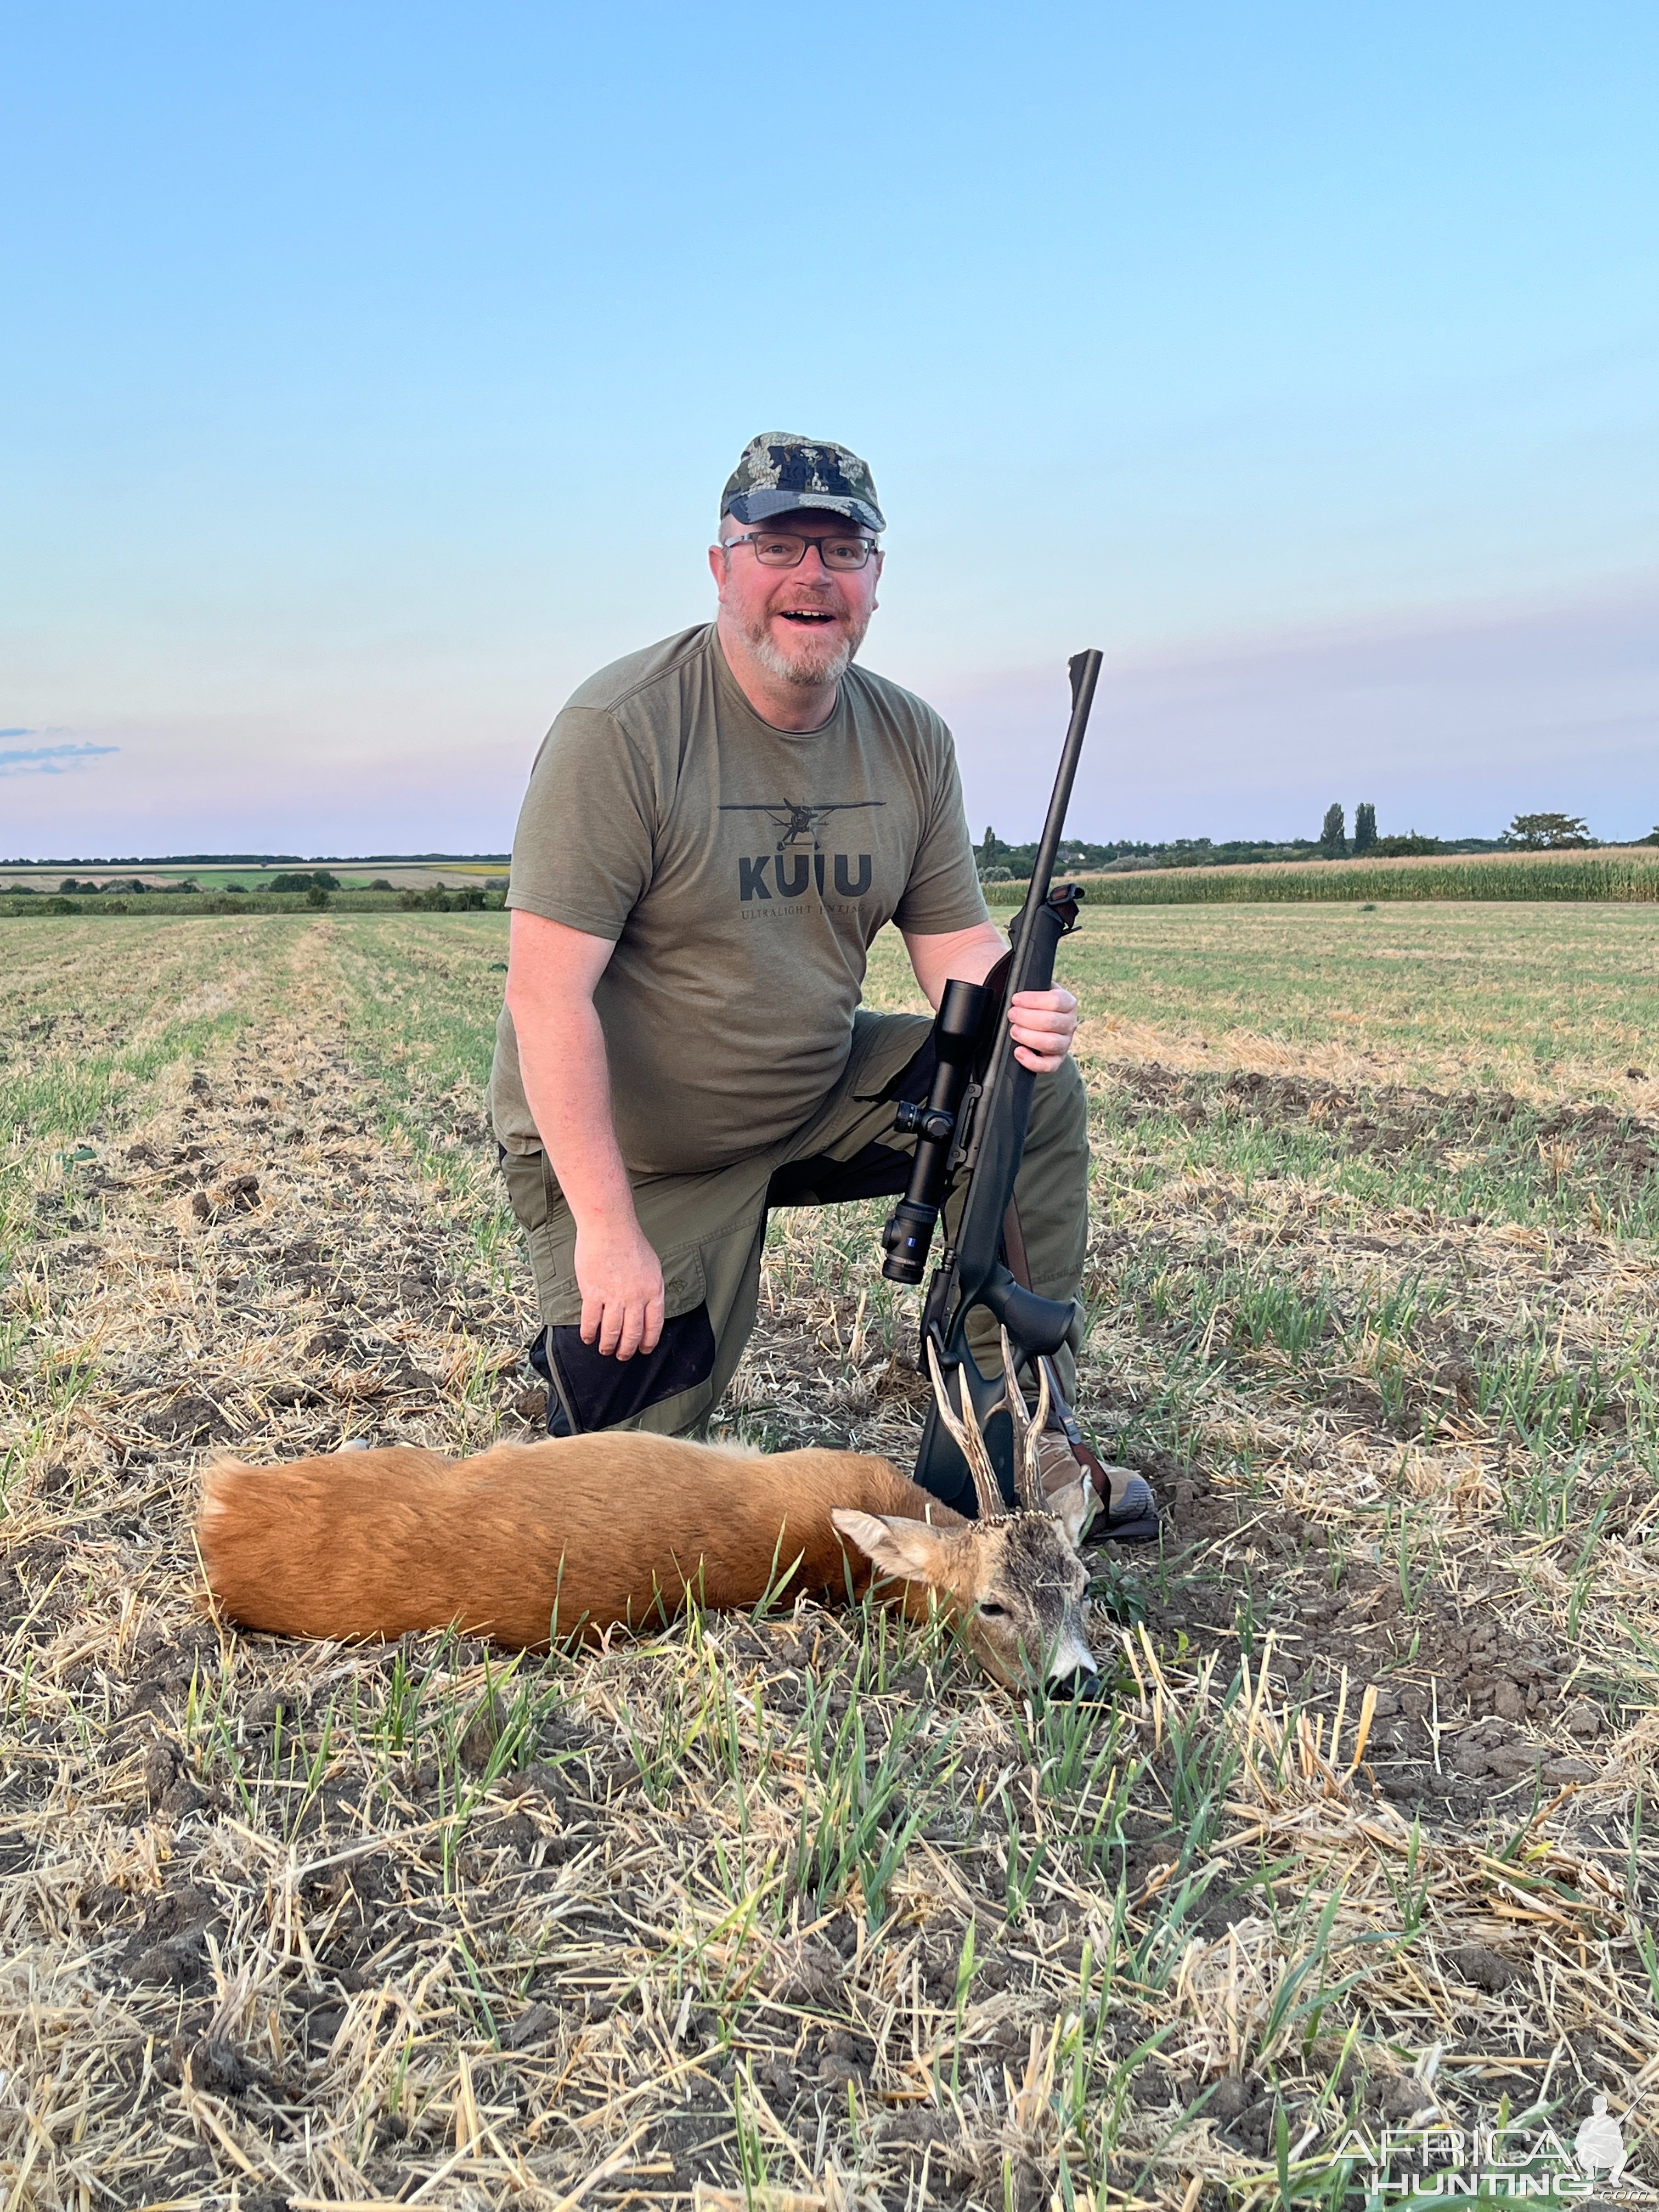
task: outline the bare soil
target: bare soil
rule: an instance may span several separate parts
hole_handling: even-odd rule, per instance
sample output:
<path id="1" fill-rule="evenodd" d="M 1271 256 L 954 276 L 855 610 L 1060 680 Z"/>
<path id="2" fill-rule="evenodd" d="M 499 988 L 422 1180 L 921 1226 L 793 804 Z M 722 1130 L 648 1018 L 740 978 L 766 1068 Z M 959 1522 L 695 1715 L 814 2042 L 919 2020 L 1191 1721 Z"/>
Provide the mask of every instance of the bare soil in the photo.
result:
<path id="1" fill-rule="evenodd" d="M 205 1613 L 189 1533 L 198 1468 L 220 1451 L 274 1462 L 363 1437 L 461 1451 L 538 1428 L 527 1279 L 501 1200 L 474 1080 L 501 954 L 494 917 L 175 926 L 111 971 L 108 934 L 35 938 L 12 982 L 1 1349 L 4 1504 L 0 1527 L 0 2203 L 67 2206 L 647 2204 L 1161 2206 L 1360 2202 L 1346 2130 L 1531 2112 L 1566 2139 L 1602 2093 L 1651 2184 L 1659 1874 L 1650 1839 L 1659 1628 L 1650 1192 L 1659 1132 L 1602 1102 L 1093 1059 L 1097 1158 L 1085 1413 L 1104 1445 L 1151 1474 L 1167 1516 L 1157 1555 L 1097 1548 L 1095 1645 L 1113 1695 L 1092 1711 L 1024 1708 L 974 1678 L 948 1637 L 858 1611 L 695 1619 L 590 1653 L 522 1660 L 447 1637 L 364 1650 L 239 1636 Z M 907 1457 L 922 1407 L 910 1307 L 878 1284 L 869 1209 L 779 1222 L 755 1342 L 721 1419 L 763 1444 L 833 1437 Z"/>

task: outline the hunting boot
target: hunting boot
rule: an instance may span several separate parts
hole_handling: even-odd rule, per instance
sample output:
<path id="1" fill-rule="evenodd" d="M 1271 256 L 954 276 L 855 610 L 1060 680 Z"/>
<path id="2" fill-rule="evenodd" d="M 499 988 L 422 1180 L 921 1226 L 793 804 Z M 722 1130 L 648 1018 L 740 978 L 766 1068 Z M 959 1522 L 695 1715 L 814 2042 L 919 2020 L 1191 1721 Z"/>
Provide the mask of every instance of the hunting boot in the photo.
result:
<path id="1" fill-rule="evenodd" d="M 1037 1464 L 1045 1494 L 1051 1496 L 1076 1485 L 1079 1467 L 1088 1474 L 1098 1504 L 1084 1533 L 1091 1540 L 1136 1543 L 1152 1542 L 1160 1530 L 1154 1494 L 1145 1477 L 1131 1467 L 1102 1462 L 1085 1437 L 1077 1419 L 1061 1393 L 1052 1363 L 1044 1361 L 1049 1382 L 1050 1407 L 1047 1425 L 1036 1439 Z"/>

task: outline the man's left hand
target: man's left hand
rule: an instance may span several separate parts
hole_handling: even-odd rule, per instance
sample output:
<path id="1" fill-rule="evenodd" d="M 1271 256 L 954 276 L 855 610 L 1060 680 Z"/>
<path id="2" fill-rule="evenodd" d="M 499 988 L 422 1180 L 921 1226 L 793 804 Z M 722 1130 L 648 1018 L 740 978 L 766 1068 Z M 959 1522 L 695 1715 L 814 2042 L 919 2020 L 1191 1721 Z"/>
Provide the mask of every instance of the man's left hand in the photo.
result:
<path id="1" fill-rule="evenodd" d="M 1062 1066 L 1070 1051 L 1078 1022 L 1078 1002 L 1073 994 L 1056 986 L 1045 992 L 1027 991 L 1015 994 L 1009 1005 L 1008 1016 L 1016 1048 L 1015 1057 L 1022 1066 L 1036 1073 L 1054 1073 Z"/>

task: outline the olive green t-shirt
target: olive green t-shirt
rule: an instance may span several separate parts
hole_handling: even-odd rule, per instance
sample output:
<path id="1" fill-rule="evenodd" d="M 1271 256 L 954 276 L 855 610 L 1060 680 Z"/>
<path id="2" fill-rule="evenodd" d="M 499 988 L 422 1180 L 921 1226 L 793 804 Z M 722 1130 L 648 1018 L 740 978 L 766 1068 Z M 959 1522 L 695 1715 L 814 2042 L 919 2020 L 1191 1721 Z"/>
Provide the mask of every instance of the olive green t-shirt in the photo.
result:
<path id="1" fill-rule="evenodd" d="M 953 932 L 986 921 L 949 732 L 921 699 L 854 665 L 842 678 L 831 720 L 808 735 L 781 732 L 758 718 L 734 682 L 711 624 L 617 661 L 581 685 L 557 717 L 538 756 L 515 833 L 508 903 L 615 943 L 593 998 L 607 1045 L 617 1132 L 625 1163 L 635 1174 L 701 1172 L 756 1154 L 802 1126 L 833 1087 L 846 1066 L 871 941 L 887 921 L 922 934 Z M 513 1020 L 501 1011 L 489 1096 L 496 1135 L 511 1152 L 534 1150 L 539 1141 L 522 1089 Z"/>

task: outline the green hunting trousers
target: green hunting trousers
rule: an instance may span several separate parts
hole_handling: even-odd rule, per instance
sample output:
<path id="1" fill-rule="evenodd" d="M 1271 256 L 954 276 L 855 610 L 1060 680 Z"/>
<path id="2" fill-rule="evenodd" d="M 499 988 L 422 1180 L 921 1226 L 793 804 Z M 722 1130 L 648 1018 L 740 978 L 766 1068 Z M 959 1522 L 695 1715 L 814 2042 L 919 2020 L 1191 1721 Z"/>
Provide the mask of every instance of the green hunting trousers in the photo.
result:
<path id="1" fill-rule="evenodd" d="M 629 1427 L 680 1435 L 704 1425 L 736 1371 L 754 1325 L 769 1207 L 833 1203 L 902 1192 L 915 1139 L 892 1130 L 896 1100 L 925 1097 L 933 1073 L 932 1021 L 925 1016 L 858 1013 L 848 1068 L 817 1113 L 787 1140 L 735 1164 L 705 1173 L 635 1176 L 632 1191 L 641 1228 L 660 1258 L 666 1291 L 664 1340 L 656 1353 L 619 1363 L 580 1344 L 581 1300 L 574 1270 L 574 1222 L 543 1152 L 505 1153 L 501 1163 L 512 1206 L 527 1237 L 555 1391 L 575 1429 Z M 1086 1243 L 1088 1155 L 1085 1091 L 1071 1060 L 1054 1075 L 1037 1077 L 1016 1197 L 1034 1290 L 1052 1299 L 1078 1298 Z M 995 1322 L 981 1308 L 970 1324 L 970 1344 L 981 1370 L 992 1374 L 1001 1365 Z M 1063 1389 L 1072 1395 L 1080 1322 L 1056 1361 Z M 961 1193 L 945 1206 L 945 1229 L 954 1237 Z"/>

